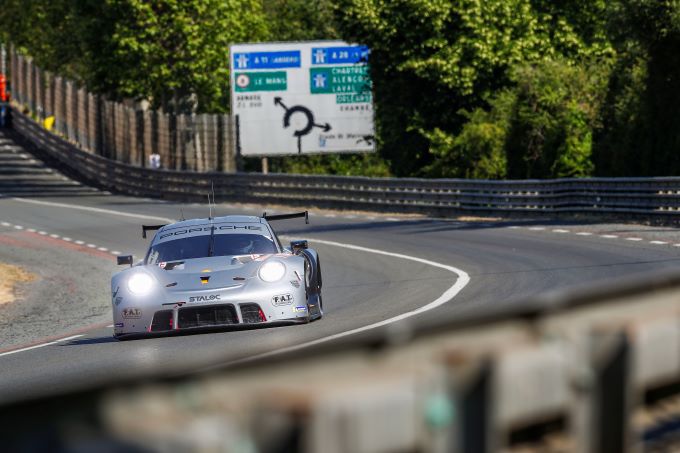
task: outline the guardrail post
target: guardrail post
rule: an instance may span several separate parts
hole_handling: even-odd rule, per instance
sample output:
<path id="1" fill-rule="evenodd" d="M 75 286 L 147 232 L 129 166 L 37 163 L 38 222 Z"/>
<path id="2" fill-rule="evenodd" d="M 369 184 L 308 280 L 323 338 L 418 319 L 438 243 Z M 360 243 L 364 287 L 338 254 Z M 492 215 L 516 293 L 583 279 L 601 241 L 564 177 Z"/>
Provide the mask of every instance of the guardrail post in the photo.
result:
<path id="1" fill-rule="evenodd" d="M 454 400 L 457 406 L 457 421 L 454 435 L 456 451 L 463 453 L 485 453 L 494 451 L 495 447 L 492 430 L 493 422 L 493 373 L 494 365 L 491 358 L 484 358 L 480 360 L 475 360 L 454 356 L 449 359 L 449 369 L 452 377 Z"/>
<path id="2" fill-rule="evenodd" d="M 591 352 L 592 368 L 595 373 L 591 398 L 592 423 L 590 425 L 591 433 L 588 451 L 594 453 L 603 453 L 632 452 L 629 424 L 630 425 L 631 382 L 630 369 L 631 348 L 626 333 L 618 330 L 614 331 L 595 331 L 592 337 L 592 347 Z"/>

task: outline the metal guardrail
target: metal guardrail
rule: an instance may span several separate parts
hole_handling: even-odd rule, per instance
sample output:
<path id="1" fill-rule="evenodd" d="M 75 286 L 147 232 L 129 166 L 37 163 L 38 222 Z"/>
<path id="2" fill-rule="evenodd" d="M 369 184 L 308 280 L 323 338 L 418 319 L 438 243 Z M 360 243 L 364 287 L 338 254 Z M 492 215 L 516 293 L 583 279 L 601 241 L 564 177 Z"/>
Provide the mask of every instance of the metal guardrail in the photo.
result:
<path id="1" fill-rule="evenodd" d="M 661 274 L 572 293 L 556 293 L 502 314 L 476 315 L 412 332 L 407 322 L 299 351 L 293 351 L 220 370 L 197 372 L 169 380 L 112 381 L 105 385 L 36 401 L 24 401 L 0 408 L 0 435 L 8 451 L 32 451 L 30 446 L 59 444 L 69 451 L 92 449 L 93 444 L 110 451 L 224 451 L 366 453 L 394 452 L 557 453 L 578 452 L 589 453 L 678 451 L 680 444 L 680 279 L 677 275 Z M 157 372 L 157 379 L 167 378 L 168 370 Z"/>
<path id="2" fill-rule="evenodd" d="M 115 382 L 109 386 L 35 402 L 18 403 L 0 410 L 0 433 L 10 446 L 30 445 L 43 438 L 71 442 L 73 447 L 97 444 L 164 451 L 300 451 L 307 452 L 462 451 L 610 452 L 669 451 L 680 448 L 680 279 L 675 275 L 664 275 L 579 293 L 552 295 L 511 312 L 461 317 L 450 323 L 414 332 L 410 342 L 401 331 L 382 330 L 319 347 L 307 354 L 290 353 L 235 370 L 219 371 L 167 382 Z M 313 204 L 324 202 L 334 207 L 422 212 L 434 208 L 499 212 L 583 212 L 673 215 L 678 208 L 680 178 L 572 179 L 548 181 L 482 181 L 356 178 L 286 175 L 205 174 L 141 169 L 89 154 L 47 132 L 25 116 L 16 113 L 13 126 L 44 153 L 84 179 L 107 188 L 129 194 L 181 199 L 202 199 L 213 179 L 219 198 Z M 87 433 L 82 440 L 71 433 Z"/>
<path id="3" fill-rule="evenodd" d="M 414 213 L 482 212 L 487 213 L 531 215 L 569 213 L 621 214 L 672 219 L 680 213 L 680 177 L 628 178 L 605 178 L 495 181 L 487 180 L 393 178 L 378 178 L 306 175 L 238 173 L 231 174 L 211 172 L 207 173 L 142 168 L 110 160 L 87 152 L 45 130 L 25 115 L 13 111 L 13 128 L 48 156 L 55 160 L 77 177 L 109 190 L 130 195 L 192 201 L 204 201 L 212 183 L 218 200 L 246 201 L 319 206 L 332 208 Z"/>

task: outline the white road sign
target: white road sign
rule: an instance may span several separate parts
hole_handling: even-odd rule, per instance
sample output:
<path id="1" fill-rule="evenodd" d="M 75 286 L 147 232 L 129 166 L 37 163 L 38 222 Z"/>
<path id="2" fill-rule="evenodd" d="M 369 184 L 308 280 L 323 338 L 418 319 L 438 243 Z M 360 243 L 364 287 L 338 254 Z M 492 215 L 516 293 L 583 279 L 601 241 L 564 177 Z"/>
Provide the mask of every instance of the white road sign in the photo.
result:
<path id="1" fill-rule="evenodd" d="M 357 152 L 374 151 L 374 134 L 372 92 L 368 71 L 368 47 L 338 41 L 240 44 L 230 46 L 232 112 L 237 128 L 237 145 L 243 156 L 258 156 L 312 153 Z"/>

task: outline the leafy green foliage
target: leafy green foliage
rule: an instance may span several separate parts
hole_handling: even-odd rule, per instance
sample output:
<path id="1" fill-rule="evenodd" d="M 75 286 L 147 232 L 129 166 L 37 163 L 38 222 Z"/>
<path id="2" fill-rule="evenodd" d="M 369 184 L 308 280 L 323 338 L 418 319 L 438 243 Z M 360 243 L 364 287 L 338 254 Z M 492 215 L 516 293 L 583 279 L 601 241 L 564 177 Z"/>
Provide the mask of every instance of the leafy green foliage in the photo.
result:
<path id="1" fill-rule="evenodd" d="M 263 2 L 263 7 L 267 20 L 269 31 L 269 39 L 273 41 L 293 41 L 341 39 L 335 27 L 335 20 L 333 14 L 333 2 L 329 0 L 268 0 Z"/>
<path id="2" fill-rule="evenodd" d="M 97 70 L 94 80 L 98 88 L 105 91 L 114 91 L 120 97 L 150 98 L 153 104 L 171 111 L 176 110 L 224 111 L 228 104 L 228 47 L 230 43 L 261 39 L 267 36 L 266 24 L 259 2 L 255 0 L 160 0 L 152 2 L 141 0 L 107 0 L 115 25 L 107 51 L 100 53 L 101 59 L 96 66 Z"/>
<path id="3" fill-rule="evenodd" d="M 622 0 L 613 16 L 612 36 L 617 45 L 619 57 L 609 84 L 603 118 L 604 127 L 597 136 L 594 157 L 597 174 L 607 176 L 647 176 L 680 175 L 680 117 L 677 112 L 680 100 L 680 53 L 680 3 L 676 0 Z"/>
<path id="4" fill-rule="evenodd" d="M 229 111 L 228 45 L 237 42 L 337 39 L 366 44 L 372 49 L 371 58 L 378 154 L 304 156 L 269 159 L 271 171 L 440 177 L 503 178 L 680 174 L 680 76 L 680 0 L 483 0 L 165 0 L 4 0 L 0 13 L 0 40 L 15 44 L 44 68 L 73 78 L 114 99 L 143 98 L 168 111 Z M 260 167 L 256 159 L 245 162 L 248 168 Z"/>
<path id="5" fill-rule="evenodd" d="M 588 58 L 605 58 L 613 53 L 604 33 L 604 23 L 598 16 L 607 6 L 603 1 L 570 3 L 568 8 L 555 6 L 547 2 L 532 2 L 528 0 L 489 0 L 482 2 L 471 0 L 400 0 L 387 2 L 380 0 L 342 0 L 340 4 L 338 20 L 342 34 L 352 40 L 368 44 L 371 48 L 372 78 L 375 86 L 376 114 L 379 142 L 383 156 L 391 161 L 393 174 L 404 175 L 419 173 L 458 176 L 481 174 L 499 178 L 504 172 L 496 170 L 502 160 L 498 154 L 498 144 L 501 136 L 498 127 L 489 129 L 480 126 L 487 123 L 481 113 L 463 114 L 486 106 L 493 94 L 513 86 L 511 72 L 516 67 L 564 57 L 575 62 Z M 461 162 L 471 154 L 495 156 L 489 171 L 475 171 Z M 472 151 L 473 142 L 485 136 L 486 150 Z M 465 124 L 472 120 L 475 127 L 466 128 Z M 448 169 L 444 168 L 445 161 L 453 166 Z M 466 137 L 454 138 L 461 133 Z"/>
<path id="6" fill-rule="evenodd" d="M 106 20 L 105 9 L 99 0 L 56 0 L 52 1 L 40 0 L 4 0 L 0 6 L 0 40 L 12 43 L 24 52 L 34 57 L 40 66 L 70 78 L 83 81 L 92 66 L 91 56 L 97 51 L 96 42 L 99 36 L 106 35 L 111 25 Z M 82 20 L 85 16 L 93 20 Z"/>
<path id="7" fill-rule="evenodd" d="M 606 66 L 601 64 L 596 68 L 572 65 L 560 60 L 543 62 L 538 65 L 520 67 L 513 76 L 517 81 L 517 99 L 510 123 L 509 136 L 506 145 L 508 157 L 508 176 L 512 178 L 561 177 L 575 177 L 590 176 L 594 170 L 591 158 L 593 142 L 593 130 L 597 127 L 602 99 L 609 72 Z"/>
<path id="8" fill-rule="evenodd" d="M 430 151 L 435 157 L 434 161 L 423 169 L 422 173 L 429 176 L 440 177 L 457 177 L 491 179 L 504 179 L 507 175 L 507 161 L 505 149 L 512 111 L 516 103 L 517 98 L 514 92 L 505 89 L 492 100 L 490 111 L 478 107 L 472 112 L 460 112 L 468 119 L 459 134 L 454 135 L 437 128 L 433 131 L 422 131 L 430 143 Z"/>
<path id="9" fill-rule="evenodd" d="M 270 170 L 273 172 L 280 172 L 304 174 L 327 174 L 347 176 L 366 176 L 385 177 L 390 176 L 389 168 L 384 160 L 381 159 L 378 155 L 362 153 L 363 154 L 338 154 L 282 157 L 274 158 L 270 158 Z"/>

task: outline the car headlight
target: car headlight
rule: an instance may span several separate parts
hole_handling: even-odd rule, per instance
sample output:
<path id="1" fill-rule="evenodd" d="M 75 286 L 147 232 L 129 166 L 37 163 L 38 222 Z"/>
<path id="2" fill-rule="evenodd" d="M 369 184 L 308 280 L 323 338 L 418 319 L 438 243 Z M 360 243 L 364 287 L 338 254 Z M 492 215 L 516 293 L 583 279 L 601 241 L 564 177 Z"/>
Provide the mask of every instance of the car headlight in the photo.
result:
<path id="1" fill-rule="evenodd" d="M 261 279 L 267 282 L 274 282 L 279 280 L 285 275 L 286 269 L 283 263 L 276 261 L 265 262 L 260 268 L 259 271 L 259 275 Z"/>
<path id="2" fill-rule="evenodd" d="M 139 272 L 131 276 L 128 280 L 127 284 L 129 291 L 136 295 L 143 295 L 148 294 L 151 290 L 153 286 L 154 282 L 153 278 L 149 275 L 143 272 Z"/>

